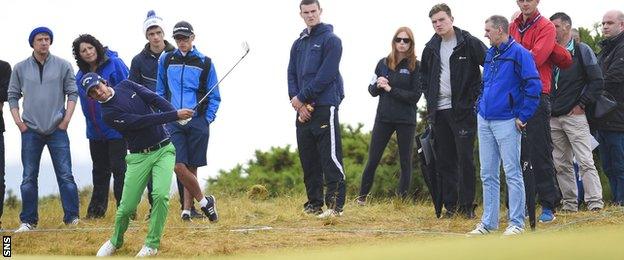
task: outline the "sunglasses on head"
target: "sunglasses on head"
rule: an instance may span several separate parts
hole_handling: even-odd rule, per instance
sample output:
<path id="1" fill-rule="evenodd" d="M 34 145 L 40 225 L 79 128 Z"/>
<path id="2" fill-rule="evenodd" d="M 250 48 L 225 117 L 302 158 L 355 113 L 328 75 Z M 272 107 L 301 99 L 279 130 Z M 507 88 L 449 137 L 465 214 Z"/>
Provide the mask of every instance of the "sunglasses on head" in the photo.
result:
<path id="1" fill-rule="evenodd" d="M 405 43 L 405 44 L 409 44 L 411 43 L 411 39 L 409 38 L 407 38 L 395 37 L 394 40 L 395 43 L 400 43 L 401 41 Z"/>

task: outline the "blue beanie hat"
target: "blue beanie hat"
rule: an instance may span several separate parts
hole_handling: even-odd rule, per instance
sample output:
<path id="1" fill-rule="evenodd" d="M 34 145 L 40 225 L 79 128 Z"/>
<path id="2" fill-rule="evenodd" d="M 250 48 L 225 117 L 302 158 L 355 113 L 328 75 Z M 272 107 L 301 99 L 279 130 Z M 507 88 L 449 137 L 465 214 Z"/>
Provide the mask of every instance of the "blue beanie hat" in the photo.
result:
<path id="1" fill-rule="evenodd" d="M 41 33 L 45 33 L 49 35 L 50 39 L 50 44 L 52 44 L 53 40 L 53 34 L 51 30 L 49 28 L 45 27 L 37 27 L 30 33 L 29 38 L 29 44 L 32 48 L 33 46 L 33 42 L 36 35 Z"/>

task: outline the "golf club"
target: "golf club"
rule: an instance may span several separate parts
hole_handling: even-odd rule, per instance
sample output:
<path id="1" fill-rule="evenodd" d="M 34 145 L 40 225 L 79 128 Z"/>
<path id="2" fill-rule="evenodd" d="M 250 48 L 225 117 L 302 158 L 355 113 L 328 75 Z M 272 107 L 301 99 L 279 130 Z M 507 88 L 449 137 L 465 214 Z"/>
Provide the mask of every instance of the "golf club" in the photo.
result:
<path id="1" fill-rule="evenodd" d="M 211 93 L 233 70 L 242 60 L 246 57 L 250 50 L 248 43 L 246 41 L 242 43 L 242 46 L 244 54 L 243 55 L 227 72 L 216 84 L 209 88 L 208 92 L 204 95 L 192 109 L 192 110 L 196 110 L 202 103 L 206 101 L 208 97 Z M 192 119 L 190 118 L 186 119 L 176 121 L 181 125 L 185 125 Z"/>

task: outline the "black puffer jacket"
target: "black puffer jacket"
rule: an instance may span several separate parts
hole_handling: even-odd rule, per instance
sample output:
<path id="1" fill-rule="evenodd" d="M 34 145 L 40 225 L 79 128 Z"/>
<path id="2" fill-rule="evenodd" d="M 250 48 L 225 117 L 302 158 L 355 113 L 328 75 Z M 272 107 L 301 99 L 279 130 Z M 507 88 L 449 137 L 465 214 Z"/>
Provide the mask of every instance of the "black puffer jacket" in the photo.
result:
<path id="1" fill-rule="evenodd" d="M 601 118 L 594 118 L 590 121 L 592 128 L 602 130 L 624 132 L 624 31 L 614 38 L 604 40 L 601 42 L 602 50 L 599 55 L 598 62 L 603 72 L 604 78 L 604 89 L 612 95 L 613 95 L 618 104 L 617 108 Z"/>
<path id="2" fill-rule="evenodd" d="M 377 88 L 376 82 L 368 86 L 368 91 L 374 97 L 379 96 L 379 101 L 376 116 L 376 121 L 382 122 L 393 123 L 416 124 L 417 103 L 421 95 L 420 78 L 418 70 L 418 61 L 415 71 L 409 71 L 407 60 L 403 59 L 394 70 L 389 69 L 386 63 L 386 59 L 382 58 L 378 63 L 375 70 L 377 77 L 383 76 L 388 79 L 391 90 L 388 92 L 381 88 Z"/>
<path id="3" fill-rule="evenodd" d="M 462 122 L 471 121 L 470 125 L 476 126 L 475 102 L 479 95 L 482 81 L 479 66 L 483 65 L 487 48 L 480 40 L 473 36 L 468 32 L 454 26 L 457 41 L 457 45 L 454 49 L 450 59 L 451 86 L 452 96 L 452 112 L 454 119 L 458 122 Z M 430 122 L 434 121 L 438 103 L 440 83 L 441 64 L 440 57 L 440 47 L 442 39 L 439 35 L 435 34 L 427 44 L 423 52 L 420 70 L 422 79 L 422 90 L 427 100 L 427 109 Z"/>

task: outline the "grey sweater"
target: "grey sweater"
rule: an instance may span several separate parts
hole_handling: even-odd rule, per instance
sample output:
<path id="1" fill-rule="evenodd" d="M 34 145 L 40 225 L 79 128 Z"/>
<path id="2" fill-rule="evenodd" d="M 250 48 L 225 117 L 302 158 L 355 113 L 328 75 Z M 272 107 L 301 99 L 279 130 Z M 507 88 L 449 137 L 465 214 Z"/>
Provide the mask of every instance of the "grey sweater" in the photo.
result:
<path id="1" fill-rule="evenodd" d="M 51 54 L 49 54 L 43 66 L 43 70 L 40 70 L 37 60 L 32 56 L 15 65 L 11 75 L 8 91 L 8 100 L 10 108 L 19 108 L 19 99 L 23 97 L 23 102 L 22 119 L 29 128 L 41 134 L 50 134 L 55 131 L 65 115 L 65 98 L 72 101 L 76 102 L 78 96 L 73 69 L 69 62 Z"/>

